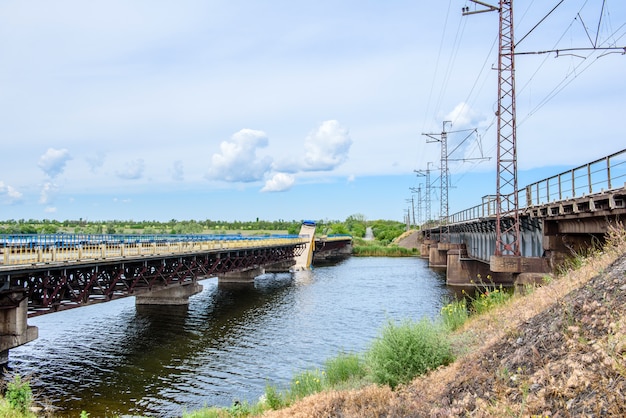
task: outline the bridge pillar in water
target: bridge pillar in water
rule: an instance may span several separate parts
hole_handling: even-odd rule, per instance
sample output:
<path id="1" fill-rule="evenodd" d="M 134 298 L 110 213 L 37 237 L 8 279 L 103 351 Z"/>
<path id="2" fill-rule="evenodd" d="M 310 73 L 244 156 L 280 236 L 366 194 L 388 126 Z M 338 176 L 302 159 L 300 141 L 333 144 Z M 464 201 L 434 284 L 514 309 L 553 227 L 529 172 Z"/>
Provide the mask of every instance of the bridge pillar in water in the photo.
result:
<path id="1" fill-rule="evenodd" d="M 264 266 L 265 273 L 282 273 L 289 272 L 292 267 L 296 264 L 295 260 L 291 259 L 289 260 L 285 260 L 272 264 L 268 264 Z"/>
<path id="2" fill-rule="evenodd" d="M 296 262 L 294 268 L 295 271 L 307 270 L 310 268 L 313 258 L 313 253 L 315 246 L 315 232 L 316 226 L 315 222 L 311 221 L 304 221 L 301 227 L 299 235 L 301 237 L 307 237 L 307 242 L 305 248 L 301 254 L 294 258 Z"/>
<path id="3" fill-rule="evenodd" d="M 136 305 L 187 305 L 189 302 L 189 297 L 201 292 L 204 286 L 194 282 L 194 283 L 183 285 L 177 285 L 175 284 L 167 287 L 141 294 L 136 296 Z"/>
<path id="4" fill-rule="evenodd" d="M 259 266 L 255 266 L 250 268 L 241 270 L 222 273 L 218 275 L 218 283 L 252 283 L 256 277 L 265 273 L 265 269 Z"/>
<path id="5" fill-rule="evenodd" d="M 443 243 L 434 243 L 430 245 L 429 254 L 429 267 L 434 268 L 447 268 L 447 257 L 448 251 L 454 249 L 458 249 L 463 244 L 447 243 Z"/>
<path id="6" fill-rule="evenodd" d="M 436 246 L 437 244 L 436 242 L 428 239 L 424 239 L 421 244 L 420 247 L 420 257 L 425 259 L 429 259 L 430 257 L 430 249 L 432 245 Z"/>
<path id="7" fill-rule="evenodd" d="M 1 295 L 2 302 L 0 312 L 0 364 L 4 364 L 8 363 L 9 350 L 34 340 L 38 338 L 38 327 L 27 325 L 28 309 L 28 300 L 25 295 L 25 291 L 12 291 L 3 291 Z"/>
<path id="8" fill-rule="evenodd" d="M 462 247 L 448 250 L 447 257 L 446 284 L 452 286 L 464 286 L 497 285 L 512 285 L 514 280 L 512 274 L 508 273 L 491 272 L 489 264 L 469 258 L 464 245 Z"/>

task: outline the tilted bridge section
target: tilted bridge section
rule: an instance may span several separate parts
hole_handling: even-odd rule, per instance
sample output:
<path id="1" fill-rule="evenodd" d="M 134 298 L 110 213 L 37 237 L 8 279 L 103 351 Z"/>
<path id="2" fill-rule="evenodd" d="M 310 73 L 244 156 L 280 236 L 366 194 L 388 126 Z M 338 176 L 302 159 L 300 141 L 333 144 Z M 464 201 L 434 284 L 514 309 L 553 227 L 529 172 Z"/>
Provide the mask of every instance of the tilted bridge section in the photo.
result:
<path id="1" fill-rule="evenodd" d="M 40 315 L 130 296 L 136 296 L 136 304 L 188 304 L 188 298 L 202 290 L 199 280 L 217 276 L 219 283 L 249 283 L 265 272 L 285 272 L 308 269 L 316 252 L 321 255 L 329 249 L 339 251 L 351 248 L 352 240 L 351 236 L 332 236 L 314 239 L 315 223 L 305 221 L 299 235 L 246 236 L 230 235 L 92 235 L 84 234 L 0 235 L 0 363 L 7 363 L 9 349 L 37 339 L 38 329 L 27 324 L 27 317 Z"/>
<path id="2" fill-rule="evenodd" d="M 422 256 L 427 257 L 432 267 L 447 269 L 447 283 L 451 285 L 468 285 L 489 277 L 489 281 L 498 284 L 523 284 L 540 280 L 546 275 L 554 271 L 566 258 L 594 245 L 603 243 L 607 232 L 613 227 L 621 227 L 626 217 L 626 149 L 621 151 L 531 184 L 519 189 L 517 198 L 520 203 L 518 214 L 520 229 L 520 256 L 504 255 L 495 256 L 496 242 L 496 196 L 484 196 L 481 204 L 454 214 L 437 224 L 426 225 L 421 229 L 424 239 L 421 249 Z M 510 212 L 502 217 L 501 222 L 510 224 L 515 219 Z M 504 241 L 513 242 L 513 236 L 504 236 Z"/>

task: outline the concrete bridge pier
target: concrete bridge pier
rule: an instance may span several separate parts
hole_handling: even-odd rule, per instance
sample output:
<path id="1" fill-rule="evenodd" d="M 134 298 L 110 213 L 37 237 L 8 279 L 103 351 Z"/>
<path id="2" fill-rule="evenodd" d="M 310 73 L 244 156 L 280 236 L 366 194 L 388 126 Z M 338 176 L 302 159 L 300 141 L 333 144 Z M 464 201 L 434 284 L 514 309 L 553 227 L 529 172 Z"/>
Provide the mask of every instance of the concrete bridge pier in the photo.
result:
<path id="1" fill-rule="evenodd" d="M 429 267 L 434 268 L 440 268 L 444 269 L 447 268 L 447 260 L 449 251 L 455 249 L 459 249 L 464 244 L 448 243 L 443 243 L 441 242 L 437 244 L 434 243 L 430 245 L 429 252 Z"/>
<path id="2" fill-rule="evenodd" d="M 424 239 L 421 244 L 420 247 L 420 257 L 425 259 L 429 259 L 430 257 L 430 249 L 432 245 L 436 246 L 438 244 L 434 241 L 429 239 Z"/>
<path id="3" fill-rule="evenodd" d="M 504 272 L 493 272 L 488 264 L 468 257 L 467 251 L 463 245 L 459 248 L 448 250 L 447 259 L 446 284 L 452 286 L 494 285 L 495 284 L 507 286 L 512 285 L 514 281 L 513 274 Z"/>
<path id="4" fill-rule="evenodd" d="M 8 364 L 9 350 L 34 340 L 38 338 L 38 327 L 27 325 L 27 318 L 28 300 L 23 290 L 13 291 L 9 290 L 1 292 L 0 315 L 0 365 Z"/>
<path id="5" fill-rule="evenodd" d="M 252 283 L 256 277 L 261 275 L 265 273 L 264 268 L 259 266 L 256 266 L 245 269 L 223 273 L 218 275 L 218 284 L 225 283 Z"/>
<path id="6" fill-rule="evenodd" d="M 264 269 L 266 273 L 285 273 L 290 271 L 292 267 L 296 264 L 295 260 L 289 259 L 290 260 L 285 260 L 272 264 L 265 265 Z"/>
<path id="7" fill-rule="evenodd" d="M 136 305 L 188 305 L 190 296 L 202 292 L 203 286 L 195 282 L 190 284 L 180 285 L 175 284 L 168 287 L 157 290 L 150 291 L 136 296 Z"/>

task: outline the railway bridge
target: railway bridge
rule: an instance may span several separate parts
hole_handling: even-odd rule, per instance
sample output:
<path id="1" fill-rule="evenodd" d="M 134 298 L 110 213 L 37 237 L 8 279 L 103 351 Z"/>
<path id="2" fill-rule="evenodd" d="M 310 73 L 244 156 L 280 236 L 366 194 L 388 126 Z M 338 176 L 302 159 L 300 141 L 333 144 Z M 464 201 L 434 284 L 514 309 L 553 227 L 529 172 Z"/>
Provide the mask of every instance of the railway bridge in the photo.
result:
<path id="1" fill-rule="evenodd" d="M 299 235 L 242 236 L 238 235 L 109 235 L 65 234 L 0 236 L 0 364 L 8 362 L 8 350 L 38 338 L 38 329 L 26 322 L 31 317 L 135 295 L 136 304 L 187 304 L 189 297 L 200 292 L 203 286 L 197 281 L 210 277 L 218 277 L 218 283 L 252 283 L 255 277 L 267 272 L 286 272 L 308 269 L 315 258 L 327 258 L 351 253 L 352 240 L 351 236 L 330 236 L 315 239 L 315 222 L 304 221 Z"/>
<path id="2" fill-rule="evenodd" d="M 428 258 L 430 267 L 446 269 L 447 284 L 464 286 L 487 280 L 493 284 L 520 285 L 538 281 L 555 270 L 566 259 L 590 247 L 602 244 L 610 228 L 622 226 L 626 216 L 626 149 L 613 154 L 528 185 L 518 190 L 517 200 L 520 204 L 517 212 L 504 213 L 500 220 L 502 231 L 511 231 L 510 225 L 518 218 L 520 235 L 519 239 L 520 255 L 496 254 L 496 196 L 484 196 L 481 204 L 451 215 L 437 224 L 422 226 L 423 243 L 421 247 L 422 256 Z M 510 232 L 503 234 L 505 244 L 514 240 Z"/>

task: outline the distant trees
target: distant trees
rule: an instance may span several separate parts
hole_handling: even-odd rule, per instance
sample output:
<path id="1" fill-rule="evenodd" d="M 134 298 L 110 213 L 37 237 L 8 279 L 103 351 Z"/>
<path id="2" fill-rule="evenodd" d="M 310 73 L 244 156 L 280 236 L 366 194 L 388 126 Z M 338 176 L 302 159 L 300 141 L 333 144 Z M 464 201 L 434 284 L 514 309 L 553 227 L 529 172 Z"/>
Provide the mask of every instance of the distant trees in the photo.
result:
<path id="1" fill-rule="evenodd" d="M 268 221 L 257 218 L 253 221 L 192 220 L 147 221 L 120 220 L 100 221 L 89 221 L 82 219 L 76 220 L 68 220 L 60 221 L 44 219 L 44 220 L 25 219 L 0 221 L 0 234 L 44 234 L 64 233 L 107 234 L 191 234 L 214 233 L 286 233 L 294 235 L 300 233 L 301 221 L 297 220 L 285 221 L 287 220 Z M 371 227 L 377 240 L 384 244 L 390 242 L 404 232 L 405 225 L 401 222 L 385 220 L 368 221 L 363 214 L 355 214 L 348 217 L 345 221 L 333 220 L 318 220 L 316 230 L 318 235 L 347 234 L 357 238 L 364 238 L 367 227 Z"/>

